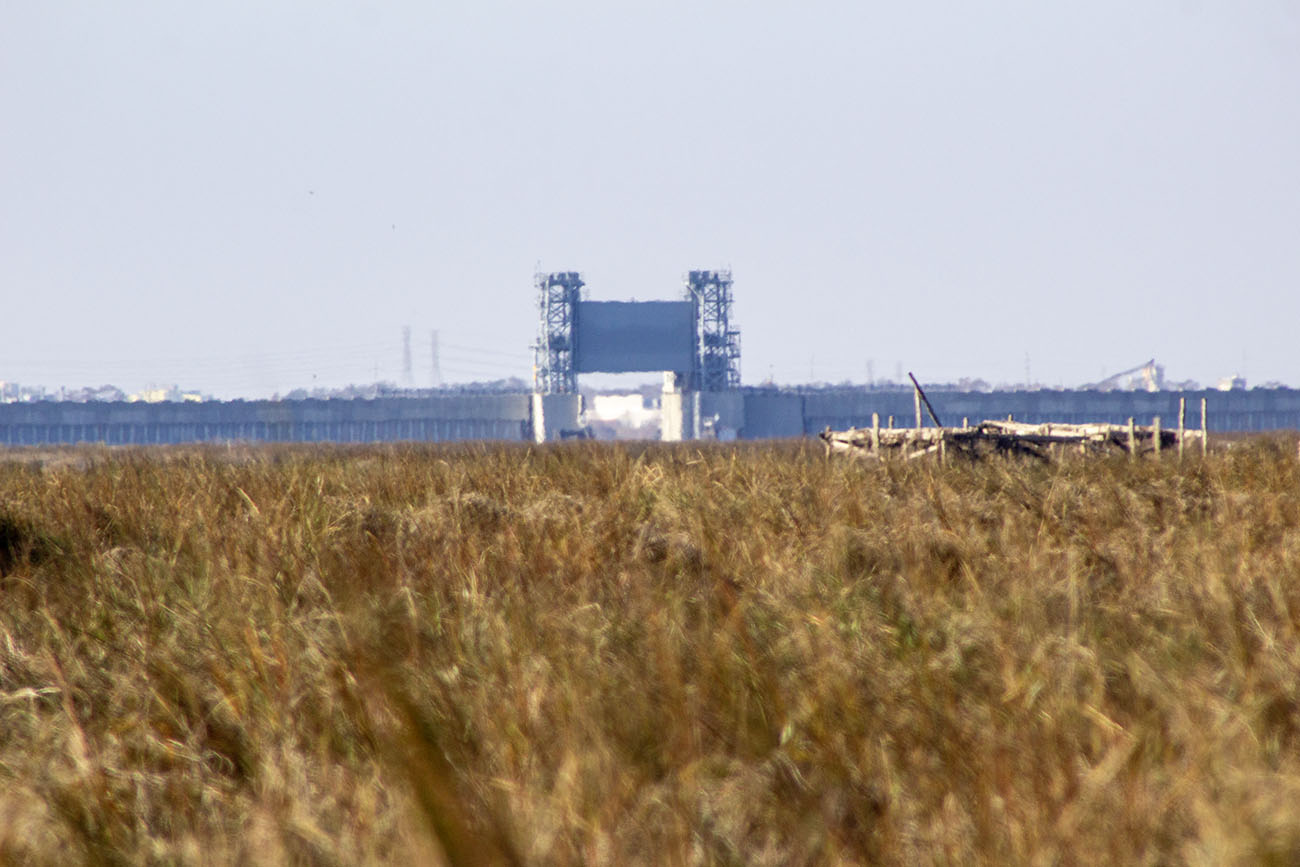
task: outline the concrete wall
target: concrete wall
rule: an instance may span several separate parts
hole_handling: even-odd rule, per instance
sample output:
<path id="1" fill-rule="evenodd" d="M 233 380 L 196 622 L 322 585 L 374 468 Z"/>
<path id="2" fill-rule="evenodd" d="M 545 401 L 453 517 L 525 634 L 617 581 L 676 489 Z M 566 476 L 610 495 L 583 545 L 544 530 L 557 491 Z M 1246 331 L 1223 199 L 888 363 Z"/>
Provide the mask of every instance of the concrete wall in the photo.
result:
<path id="1" fill-rule="evenodd" d="M 743 393 L 738 391 L 725 391 L 721 392 L 696 392 L 696 402 L 697 416 L 699 420 L 697 435 L 727 441 L 739 438 L 745 425 L 745 399 Z"/>
<path id="2" fill-rule="evenodd" d="M 805 432 L 804 414 L 805 410 L 805 397 L 799 394 L 777 393 L 744 393 L 744 422 L 741 429 L 741 438 L 748 439 L 782 438 L 802 436 Z"/>
<path id="3" fill-rule="evenodd" d="M 333 442 L 444 441 L 477 439 L 524 440 L 532 438 L 531 404 L 528 394 L 488 394 L 365 400 L 244 401 L 193 403 L 72 403 L 50 402 L 0 404 L 0 445 L 31 445 L 86 442 L 117 444 L 157 444 L 240 440 L 270 442 Z"/>
<path id="4" fill-rule="evenodd" d="M 742 437 L 745 417 L 745 403 L 743 394 L 739 391 L 709 392 L 666 390 L 661 394 L 661 441 L 670 442 L 702 438 L 732 440 Z"/>

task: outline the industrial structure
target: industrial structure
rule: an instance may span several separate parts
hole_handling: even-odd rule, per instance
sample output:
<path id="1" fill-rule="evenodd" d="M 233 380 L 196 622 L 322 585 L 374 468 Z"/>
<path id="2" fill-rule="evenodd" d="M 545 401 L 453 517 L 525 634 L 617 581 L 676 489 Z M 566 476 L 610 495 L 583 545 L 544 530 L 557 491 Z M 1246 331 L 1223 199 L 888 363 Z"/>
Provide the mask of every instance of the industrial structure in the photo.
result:
<path id="1" fill-rule="evenodd" d="M 688 296 L 693 301 L 696 326 L 697 364 L 696 374 L 692 381 L 692 388 L 706 393 L 740 389 L 740 336 L 732 321 L 732 278 L 729 270 L 717 271 L 693 270 L 688 273 L 686 283 Z"/>
<path id="2" fill-rule="evenodd" d="M 732 275 L 729 270 L 693 270 L 687 273 L 681 301 L 594 301 L 584 297 L 585 279 L 575 271 L 540 273 L 535 277 L 540 327 L 534 349 L 534 435 L 540 442 L 580 430 L 581 400 L 578 390 L 578 374 L 591 373 L 661 372 L 664 376 L 663 439 L 675 440 L 699 437 L 702 419 L 702 394 L 732 395 L 731 404 L 737 404 L 740 385 L 740 342 L 733 315 Z M 728 414 L 732 436 L 740 429 Z"/>
<path id="3" fill-rule="evenodd" d="M 816 435 L 825 429 L 866 428 L 877 414 L 882 424 L 911 427 L 914 408 L 912 390 L 895 387 L 741 387 L 740 334 L 735 322 L 732 275 L 728 270 L 691 270 L 677 301 L 595 301 L 584 297 L 585 279 L 576 271 L 543 272 L 535 277 L 539 319 L 532 392 L 521 381 L 518 391 L 438 392 L 363 399 L 161 402 L 42 400 L 6 402 L 0 388 L 0 446 L 80 443 L 149 444 L 200 442 L 362 442 L 485 439 L 542 442 L 585 432 L 578 376 L 589 373 L 663 372 L 663 388 L 659 403 L 662 440 L 783 438 Z M 1170 388 L 1159 365 L 1150 362 L 1083 390 L 929 391 L 935 410 L 945 419 L 1014 419 L 1019 422 L 1151 424 L 1154 418 L 1175 419 L 1181 398 L 1194 407 L 1207 400 L 1206 428 L 1212 432 L 1300 429 L 1300 390 L 1284 388 L 1214 390 Z M 410 378 L 409 330 L 403 332 L 403 374 Z M 437 332 L 433 332 L 434 376 L 438 380 Z"/>
<path id="4" fill-rule="evenodd" d="M 578 271 L 540 273 L 534 278 L 538 297 L 539 333 L 535 348 L 535 391 L 542 394 L 576 394 L 578 373 L 673 372 L 680 385 L 692 391 L 726 391 L 740 388 L 740 335 L 733 323 L 732 277 L 729 271 L 695 270 L 688 272 L 684 297 L 682 301 L 593 301 L 582 297 L 586 282 Z"/>
<path id="5" fill-rule="evenodd" d="M 1114 374 L 1098 382 L 1085 386 L 1087 390 L 1105 391 L 1124 390 L 1140 390 L 1155 392 L 1164 390 L 1164 366 L 1157 364 L 1154 357 L 1143 364 Z"/>
<path id="6" fill-rule="evenodd" d="M 539 298 L 540 326 L 537 342 L 534 346 L 535 356 L 534 391 L 545 394 L 577 394 L 577 386 L 574 347 L 576 336 L 576 316 L 584 281 L 578 272 L 557 272 L 536 275 L 535 282 Z"/>

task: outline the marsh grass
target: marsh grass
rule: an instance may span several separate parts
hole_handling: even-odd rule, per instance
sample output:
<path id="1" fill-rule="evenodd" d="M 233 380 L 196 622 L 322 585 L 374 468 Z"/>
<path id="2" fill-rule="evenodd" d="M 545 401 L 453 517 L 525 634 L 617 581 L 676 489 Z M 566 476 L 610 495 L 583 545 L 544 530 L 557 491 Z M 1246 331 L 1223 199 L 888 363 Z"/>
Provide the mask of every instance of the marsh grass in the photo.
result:
<path id="1" fill-rule="evenodd" d="M 1263 440 L 1197 460 L 873 464 L 831 460 L 803 445 L 486 447 L 115 451 L 88 449 L 0 464 L 0 861 L 30 863 L 885 863 L 1296 863 L 1300 857 L 1300 468 L 1288 444 Z"/>

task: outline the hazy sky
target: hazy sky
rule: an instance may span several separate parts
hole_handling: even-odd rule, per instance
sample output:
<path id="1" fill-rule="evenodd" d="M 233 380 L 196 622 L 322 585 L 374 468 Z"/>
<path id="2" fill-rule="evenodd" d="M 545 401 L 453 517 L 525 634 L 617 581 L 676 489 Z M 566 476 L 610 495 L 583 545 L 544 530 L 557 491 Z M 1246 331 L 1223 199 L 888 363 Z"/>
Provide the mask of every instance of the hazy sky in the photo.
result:
<path id="1" fill-rule="evenodd" d="M 412 325 L 417 385 L 429 383 L 429 330 L 439 329 L 445 379 L 528 375 L 535 325 L 534 270 L 583 270 L 593 299 L 677 298 L 688 268 L 733 268 L 746 382 L 862 379 L 912 368 L 924 380 L 1025 380 L 1076 385 L 1156 356 L 1172 377 L 1211 381 L 1230 373 L 1300 385 L 1300 2 L 890 2 L 328 2 L 4 2 L 0 7 L 0 273 L 4 302 L 0 379 L 55 385 L 177 383 L 227 396 L 401 376 L 401 326 Z"/>

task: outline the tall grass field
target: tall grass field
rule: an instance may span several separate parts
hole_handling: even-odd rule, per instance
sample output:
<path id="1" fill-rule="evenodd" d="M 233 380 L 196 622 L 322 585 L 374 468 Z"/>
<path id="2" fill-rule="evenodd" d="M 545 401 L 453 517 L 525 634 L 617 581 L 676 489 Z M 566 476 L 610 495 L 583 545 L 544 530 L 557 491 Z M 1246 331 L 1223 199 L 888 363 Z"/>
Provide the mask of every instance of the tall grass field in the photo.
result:
<path id="1" fill-rule="evenodd" d="M 1068 458 L 1059 462 L 852 462 L 807 445 L 629 446 L 608 445 L 110 450 L 0 453 L 0 864 L 1300 864 L 1300 470 L 1293 443 L 1263 439 L 1184 459 Z"/>

